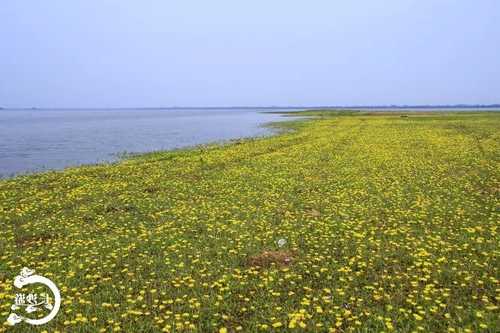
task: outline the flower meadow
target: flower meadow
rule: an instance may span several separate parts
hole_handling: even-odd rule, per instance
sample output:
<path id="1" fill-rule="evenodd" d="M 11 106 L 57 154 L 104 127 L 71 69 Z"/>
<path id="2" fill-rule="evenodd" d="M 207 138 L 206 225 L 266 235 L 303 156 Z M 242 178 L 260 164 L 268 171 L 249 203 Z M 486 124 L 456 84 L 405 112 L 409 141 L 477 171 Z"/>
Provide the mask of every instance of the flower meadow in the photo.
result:
<path id="1" fill-rule="evenodd" d="M 500 332 L 499 238 L 500 204 L 500 112 L 471 113 L 384 113 L 312 111 L 302 114 L 316 117 L 277 124 L 283 129 L 279 135 L 136 156 L 114 164 L 70 168 L 63 171 L 21 176 L 0 181 L 0 322 L 7 320 L 16 292 L 12 281 L 24 266 L 52 280 L 60 289 L 63 304 L 56 318 L 40 328 L 23 323 L 15 326 L 0 325 L 0 332 L 442 332 Z"/>

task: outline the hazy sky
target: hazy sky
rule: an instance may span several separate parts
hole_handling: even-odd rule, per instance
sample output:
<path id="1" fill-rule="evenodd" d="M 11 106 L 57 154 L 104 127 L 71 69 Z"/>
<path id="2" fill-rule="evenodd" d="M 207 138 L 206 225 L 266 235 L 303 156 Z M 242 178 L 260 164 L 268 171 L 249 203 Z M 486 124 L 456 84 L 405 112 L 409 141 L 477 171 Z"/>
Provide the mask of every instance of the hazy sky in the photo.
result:
<path id="1" fill-rule="evenodd" d="M 382 0 L 307 1 L 279 0 L 224 1 L 114 0 L 2 0 L 0 7 L 0 107 L 122 107 L 147 106 L 306 105 L 433 104 L 458 103 L 500 103 L 500 0 Z"/>

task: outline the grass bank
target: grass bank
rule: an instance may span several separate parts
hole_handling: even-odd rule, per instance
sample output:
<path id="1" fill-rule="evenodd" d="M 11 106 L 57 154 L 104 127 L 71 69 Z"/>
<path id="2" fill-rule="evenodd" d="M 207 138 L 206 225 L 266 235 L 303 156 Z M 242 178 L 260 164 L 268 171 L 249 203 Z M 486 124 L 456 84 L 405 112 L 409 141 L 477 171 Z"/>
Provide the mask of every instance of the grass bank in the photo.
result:
<path id="1" fill-rule="evenodd" d="M 499 268 L 500 113 L 400 113 L 380 114 L 315 111 L 302 113 L 319 118 L 281 124 L 293 130 L 274 137 L 240 141 L 235 144 L 142 155 L 117 164 L 79 168 L 0 180 L 0 321 L 7 319 L 15 294 L 13 279 L 24 265 L 53 280 L 60 287 L 63 304 L 57 317 L 41 329 L 64 332 L 154 331 L 242 332 L 325 332 L 376 331 L 469 332 L 499 331 Z M 27 332 L 40 330 L 21 323 L 13 327 L 0 326 L 0 331 Z"/>

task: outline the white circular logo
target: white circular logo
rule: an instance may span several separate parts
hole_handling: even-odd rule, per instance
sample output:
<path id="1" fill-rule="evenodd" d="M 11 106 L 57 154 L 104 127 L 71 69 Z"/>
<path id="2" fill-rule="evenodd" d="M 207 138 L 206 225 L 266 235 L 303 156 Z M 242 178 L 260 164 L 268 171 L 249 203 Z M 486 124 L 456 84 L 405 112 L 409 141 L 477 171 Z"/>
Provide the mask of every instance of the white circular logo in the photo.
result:
<path id="1" fill-rule="evenodd" d="M 14 278 L 14 286 L 20 289 L 27 285 L 38 283 L 42 284 L 49 288 L 53 295 L 53 303 L 50 296 L 48 293 L 39 294 L 33 293 L 26 294 L 24 293 L 16 293 L 15 303 L 11 307 L 12 312 L 7 319 L 7 323 L 11 325 L 15 325 L 23 321 L 31 325 L 42 325 L 47 323 L 56 316 L 60 308 L 61 302 L 61 298 L 59 290 L 55 284 L 49 279 L 39 275 L 35 275 L 33 270 L 24 267 L 21 271 L 19 275 Z M 24 307 L 27 313 L 35 312 L 40 310 L 40 306 L 51 311 L 45 317 L 37 319 L 33 319 L 17 314 L 14 311 Z"/>

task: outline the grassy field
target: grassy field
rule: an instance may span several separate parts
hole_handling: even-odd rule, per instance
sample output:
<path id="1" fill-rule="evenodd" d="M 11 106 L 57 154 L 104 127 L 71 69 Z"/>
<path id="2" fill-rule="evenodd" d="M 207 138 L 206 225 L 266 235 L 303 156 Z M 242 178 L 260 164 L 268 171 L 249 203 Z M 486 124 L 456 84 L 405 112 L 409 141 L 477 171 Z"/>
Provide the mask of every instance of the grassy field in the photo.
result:
<path id="1" fill-rule="evenodd" d="M 0 326 L 0 331 L 123 332 L 187 331 L 208 332 L 414 332 L 500 332 L 499 313 L 500 129 L 500 113 L 362 113 L 311 111 L 318 119 L 295 121 L 281 125 L 292 130 L 273 137 L 239 141 L 229 145 L 200 147 L 189 150 L 146 154 L 112 165 L 81 167 L 0 181 L 0 322 L 7 318 L 16 292 L 12 280 L 24 265 L 53 280 L 59 286 L 64 303 L 56 319 L 38 329 L 22 323 L 13 327 Z"/>

